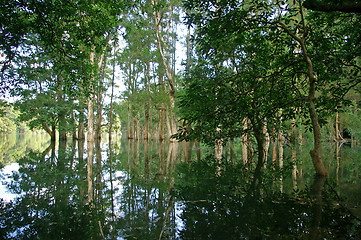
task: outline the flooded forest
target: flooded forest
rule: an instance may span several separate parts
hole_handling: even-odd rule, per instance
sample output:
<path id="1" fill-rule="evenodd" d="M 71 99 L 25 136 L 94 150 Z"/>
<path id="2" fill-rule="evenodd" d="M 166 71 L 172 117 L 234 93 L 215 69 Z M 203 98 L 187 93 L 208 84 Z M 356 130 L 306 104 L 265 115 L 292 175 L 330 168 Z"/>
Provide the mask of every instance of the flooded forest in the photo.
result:
<path id="1" fill-rule="evenodd" d="M 274 0 L 266 1 L 154 0 L 134 1 L 112 0 L 77 0 L 65 1 L 35 0 L 31 1 L 3 1 L 0 10 L 0 239 L 361 239 L 361 87 L 361 3 L 353 0 Z"/>

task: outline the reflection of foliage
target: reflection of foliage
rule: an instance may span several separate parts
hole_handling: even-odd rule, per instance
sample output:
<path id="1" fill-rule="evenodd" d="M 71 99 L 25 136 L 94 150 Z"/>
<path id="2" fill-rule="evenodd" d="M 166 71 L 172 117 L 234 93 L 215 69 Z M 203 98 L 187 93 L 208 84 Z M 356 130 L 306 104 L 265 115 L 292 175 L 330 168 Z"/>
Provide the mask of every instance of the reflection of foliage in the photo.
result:
<path id="1" fill-rule="evenodd" d="M 184 223 L 184 228 L 180 234 L 182 239 L 254 239 L 261 238 L 272 239 L 307 238 L 315 234 L 327 239 L 333 239 L 343 236 L 359 239 L 361 232 L 354 228 L 359 225 L 343 208 L 335 207 L 335 198 L 327 183 L 323 191 L 323 199 L 319 204 L 315 186 L 302 191 L 288 193 L 281 193 L 279 189 L 275 189 L 277 178 L 273 177 L 273 182 L 267 180 L 264 175 L 260 180 L 258 187 L 252 188 L 255 176 L 242 166 L 233 166 L 225 164 L 217 166 L 210 162 L 202 162 L 182 167 L 179 173 L 181 177 L 176 181 L 176 197 L 182 201 L 183 206 L 181 218 Z"/>
<path id="2" fill-rule="evenodd" d="M 289 157 L 293 149 L 285 148 L 283 170 L 271 163 L 261 170 L 263 175 L 254 175 L 254 165 L 232 165 L 224 160 L 222 164 L 215 163 L 212 156 L 199 161 L 193 156 L 193 161 L 179 163 L 174 173 L 171 166 L 176 163 L 166 153 L 172 154 L 168 145 L 149 142 L 149 154 L 146 158 L 144 145 L 134 141 L 118 142 L 100 150 L 100 144 L 95 144 L 95 157 L 93 170 L 94 202 L 90 208 L 87 200 L 86 161 L 81 150 L 73 145 L 60 144 L 57 152 L 52 145 L 42 153 L 31 152 L 19 160 L 20 169 L 9 186 L 13 193 L 21 194 L 13 203 L 0 202 L 0 239 L 102 239 L 102 231 L 105 239 L 254 239 L 310 239 L 314 233 L 319 238 L 335 239 L 345 237 L 355 239 L 361 237 L 360 224 L 353 216 L 361 217 L 354 207 L 360 204 L 357 193 L 361 163 L 355 161 L 359 154 L 359 148 L 342 148 L 341 159 L 338 169 L 335 159 L 334 146 L 326 146 L 326 162 L 329 166 L 330 179 L 323 185 L 313 183 L 312 164 L 309 160 L 309 146 L 305 145 L 297 152 L 298 188 L 295 192 L 289 168 L 293 163 Z M 184 153 L 178 150 L 177 157 Z M 319 186 L 323 186 L 322 199 L 321 192 Z M 336 191 L 340 195 L 334 199 Z M 334 176 L 337 171 L 341 174 Z"/>
<path id="3" fill-rule="evenodd" d="M 84 183 L 85 174 L 81 167 L 81 163 L 75 166 L 74 152 L 60 150 L 55 155 L 55 146 L 50 146 L 42 153 L 31 152 L 25 157 L 20 159 L 18 162 L 20 166 L 18 174 L 13 173 L 13 180 L 8 187 L 14 193 L 20 194 L 18 198 L 13 202 L 7 203 L 2 202 L 1 207 L 1 223 L 3 230 L 1 238 L 6 239 L 86 239 L 92 236 L 96 236 L 99 229 L 96 209 L 90 208 L 85 204 L 81 192 L 85 188 Z"/>
<path id="4" fill-rule="evenodd" d="M 6 165 L 10 163 L 14 162 L 18 159 L 24 157 L 30 150 L 37 151 L 42 151 L 48 145 L 49 139 L 47 135 L 38 134 L 34 133 L 29 133 L 25 134 L 12 134 L 0 135 L 0 165 Z"/>

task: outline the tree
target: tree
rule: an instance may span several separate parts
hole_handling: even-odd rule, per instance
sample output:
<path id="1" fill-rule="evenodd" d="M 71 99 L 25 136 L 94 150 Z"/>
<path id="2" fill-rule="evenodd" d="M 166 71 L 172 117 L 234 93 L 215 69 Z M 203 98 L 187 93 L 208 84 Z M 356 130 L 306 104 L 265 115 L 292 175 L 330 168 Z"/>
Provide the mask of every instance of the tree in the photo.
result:
<path id="1" fill-rule="evenodd" d="M 54 81 L 52 91 L 56 89 L 57 101 L 80 99 L 82 106 L 84 98 L 89 98 L 88 105 L 88 112 L 90 135 L 88 139 L 93 140 L 93 96 L 96 90 L 92 88 L 97 81 L 107 47 L 110 40 L 117 32 L 121 19 L 120 15 L 129 2 L 117 1 L 90 1 L 79 0 L 74 2 L 64 1 L 36 1 L 9 3 L 2 5 L 3 11 L 1 17 L 3 19 L 1 33 L 4 37 L 1 42 L 1 49 L 5 55 L 4 65 L 2 69 L 2 89 L 6 89 L 9 85 L 21 90 L 22 84 L 27 84 L 32 81 L 32 72 L 36 72 L 37 66 L 41 65 L 45 57 L 49 64 L 47 70 L 51 69 L 56 74 L 56 78 L 48 80 Z M 61 138 L 65 138 L 62 121 L 66 118 L 65 113 L 59 112 L 59 128 L 61 132 Z M 24 75 L 18 73 L 24 70 L 24 65 L 28 74 Z M 18 30 L 14 26 L 23 27 Z"/>
<path id="2" fill-rule="evenodd" d="M 354 45 L 354 41 L 345 41 L 348 37 L 357 38 L 353 31 L 347 31 L 341 27 L 323 23 L 320 28 L 320 23 L 327 16 L 304 11 L 301 0 L 296 3 L 275 1 L 266 3 L 262 1 L 241 1 L 223 2 L 201 1 L 186 1 L 189 23 L 195 24 L 197 32 L 196 39 L 201 56 L 205 59 L 205 63 L 196 70 L 197 75 L 190 80 L 193 82 L 202 79 L 198 84 L 187 87 L 189 96 L 185 97 L 181 103 L 187 114 L 184 120 L 190 120 L 196 130 L 207 125 L 206 136 L 212 131 L 209 127 L 215 129 L 220 126 L 225 137 L 233 136 L 230 131 L 235 131 L 238 135 L 242 132 L 240 123 L 244 117 L 253 118 L 253 112 L 262 117 L 259 121 L 251 120 L 255 135 L 260 132 L 260 127 L 255 125 L 261 121 L 271 122 L 280 109 L 284 119 L 293 119 L 296 113 L 302 113 L 305 117 L 305 122 L 314 133 L 314 148 L 310 153 L 317 175 L 327 175 L 322 160 L 321 133 L 321 124 L 325 122 L 325 115 L 333 110 L 343 99 L 343 95 L 359 81 L 359 67 L 357 63 L 358 50 L 349 48 Z M 196 98 L 207 99 L 203 110 L 196 105 L 200 103 Z M 354 77 L 348 77 L 347 71 L 351 71 Z M 234 94 L 230 94 L 232 89 L 237 89 Z M 336 62 L 343 63 L 336 67 Z M 342 74 L 332 76 L 336 72 Z M 339 49 L 345 49 L 340 54 Z M 261 142 L 262 138 L 256 136 Z M 264 100 L 269 101 L 265 105 Z M 200 94 L 189 94 L 191 92 Z M 211 118 L 213 114 L 215 121 Z M 327 64 L 332 63 L 332 67 Z"/>

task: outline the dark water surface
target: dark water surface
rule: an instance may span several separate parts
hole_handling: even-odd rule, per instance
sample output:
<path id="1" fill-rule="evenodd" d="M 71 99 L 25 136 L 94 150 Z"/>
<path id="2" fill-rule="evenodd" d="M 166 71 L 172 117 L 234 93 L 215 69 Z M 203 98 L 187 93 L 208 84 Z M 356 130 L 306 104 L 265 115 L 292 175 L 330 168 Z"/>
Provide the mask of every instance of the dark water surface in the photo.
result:
<path id="1" fill-rule="evenodd" d="M 236 142 L 234 154 L 225 153 L 226 158 L 217 163 L 212 155 L 213 149 L 191 143 L 186 144 L 149 141 L 130 141 L 120 138 L 113 138 L 111 145 L 107 140 L 94 144 L 94 149 L 88 147 L 86 142 L 70 142 L 51 145 L 47 138 L 31 136 L 30 141 L 18 136 L 0 135 L 1 184 L 0 193 L 0 239 L 361 239 L 361 147 L 324 142 L 324 159 L 329 175 L 328 179 L 316 177 L 308 153 L 311 147 L 306 143 L 285 147 L 283 155 L 272 156 L 270 150 L 267 163 L 257 173 L 252 159 L 247 165 L 243 164 L 240 144 Z"/>

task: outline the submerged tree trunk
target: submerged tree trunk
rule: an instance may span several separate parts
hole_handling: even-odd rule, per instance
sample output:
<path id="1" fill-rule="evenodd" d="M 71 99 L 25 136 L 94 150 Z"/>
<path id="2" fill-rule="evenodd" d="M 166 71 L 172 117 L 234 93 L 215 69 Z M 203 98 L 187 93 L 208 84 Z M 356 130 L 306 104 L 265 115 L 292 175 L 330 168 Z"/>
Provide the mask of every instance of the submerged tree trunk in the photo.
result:
<path id="1" fill-rule="evenodd" d="M 175 116 L 173 112 L 173 109 L 175 105 L 175 91 L 176 91 L 174 79 L 174 72 L 169 61 L 169 47 L 168 43 L 164 40 L 162 32 L 162 23 L 164 14 L 159 11 L 159 2 L 156 0 L 151 0 L 151 3 L 154 8 L 153 13 L 153 17 L 155 25 L 156 44 L 161 58 L 161 63 L 164 68 L 167 80 L 168 86 L 168 94 L 170 102 L 170 108 L 168 111 L 168 116 L 170 121 L 170 125 L 168 129 L 168 136 L 171 141 L 176 141 L 171 137 L 177 132 L 176 125 L 176 121 Z M 171 4 L 169 4 L 168 9 L 168 14 L 169 12 L 168 18 L 167 27 L 168 39 L 169 37 L 169 33 L 171 25 L 173 8 Z"/>
<path id="2" fill-rule="evenodd" d="M 166 140 L 165 139 L 165 134 L 164 123 L 165 119 L 164 112 L 165 111 L 164 108 L 160 108 L 159 111 L 159 137 L 160 141 Z"/>

